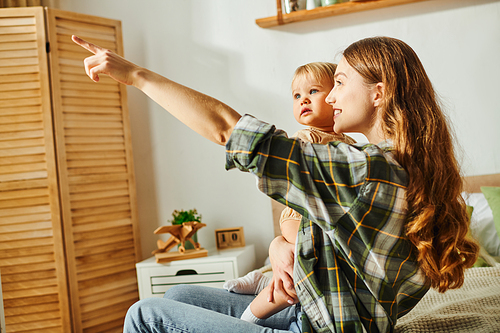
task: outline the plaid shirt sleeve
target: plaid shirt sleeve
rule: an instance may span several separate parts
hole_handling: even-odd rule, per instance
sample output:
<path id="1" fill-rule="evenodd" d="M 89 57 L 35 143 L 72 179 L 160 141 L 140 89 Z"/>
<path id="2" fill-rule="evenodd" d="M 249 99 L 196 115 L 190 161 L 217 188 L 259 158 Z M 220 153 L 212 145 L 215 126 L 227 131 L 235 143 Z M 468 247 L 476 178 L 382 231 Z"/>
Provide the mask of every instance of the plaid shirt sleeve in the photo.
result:
<path id="1" fill-rule="evenodd" d="M 429 283 L 417 264 L 415 250 L 404 235 L 404 226 L 407 214 L 405 193 L 408 174 L 394 160 L 389 142 L 376 145 L 350 145 L 338 142 L 322 145 L 310 144 L 297 139 L 289 139 L 285 133 L 268 124 L 246 115 L 238 122 L 226 147 L 226 169 L 236 168 L 252 173 L 258 177 L 258 187 L 262 192 L 297 211 L 303 216 L 296 246 L 294 274 L 295 287 L 303 310 L 303 331 L 330 332 L 391 332 L 398 318 L 413 308 L 429 288 Z"/>

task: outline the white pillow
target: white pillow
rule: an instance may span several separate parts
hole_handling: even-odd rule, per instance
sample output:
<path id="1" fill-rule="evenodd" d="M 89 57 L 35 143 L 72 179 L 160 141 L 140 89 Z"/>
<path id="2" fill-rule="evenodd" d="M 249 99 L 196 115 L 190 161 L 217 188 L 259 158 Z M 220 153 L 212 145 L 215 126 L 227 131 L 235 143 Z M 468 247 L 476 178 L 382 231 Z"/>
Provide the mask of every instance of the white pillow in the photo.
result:
<path id="1" fill-rule="evenodd" d="M 462 195 L 467 205 L 472 206 L 473 208 L 473 212 L 471 218 L 471 234 L 490 255 L 495 257 L 500 256 L 500 238 L 496 230 L 493 218 L 493 214 L 483 193 L 467 193 L 463 192 Z"/>

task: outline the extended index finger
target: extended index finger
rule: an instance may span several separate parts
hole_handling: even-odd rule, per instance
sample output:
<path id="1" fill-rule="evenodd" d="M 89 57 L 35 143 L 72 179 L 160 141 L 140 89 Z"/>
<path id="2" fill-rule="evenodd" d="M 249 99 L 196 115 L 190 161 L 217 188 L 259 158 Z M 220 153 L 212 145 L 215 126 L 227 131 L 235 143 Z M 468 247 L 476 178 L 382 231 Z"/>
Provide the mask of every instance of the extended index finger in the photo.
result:
<path id="1" fill-rule="evenodd" d="M 103 49 L 97 45 L 94 44 L 86 41 L 75 35 L 72 35 L 72 40 L 77 44 L 91 52 L 95 54 L 100 51 Z"/>

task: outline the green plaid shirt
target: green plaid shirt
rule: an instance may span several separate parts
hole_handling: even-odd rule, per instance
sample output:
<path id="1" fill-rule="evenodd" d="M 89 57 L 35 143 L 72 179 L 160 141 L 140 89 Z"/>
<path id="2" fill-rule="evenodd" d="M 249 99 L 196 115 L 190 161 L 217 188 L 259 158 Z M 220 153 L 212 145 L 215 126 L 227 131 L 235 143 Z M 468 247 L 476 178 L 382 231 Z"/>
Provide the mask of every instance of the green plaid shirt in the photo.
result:
<path id="1" fill-rule="evenodd" d="M 307 316 L 303 316 L 303 332 L 392 332 L 397 319 L 411 310 L 429 289 L 429 284 L 417 264 L 415 250 L 403 233 L 407 214 L 405 194 L 407 175 L 394 159 L 389 141 L 380 144 L 350 145 L 335 141 L 326 145 L 312 144 L 289 138 L 283 132 L 246 114 L 237 124 L 226 147 L 226 169 L 236 168 L 253 173 L 259 178 L 258 186 L 261 191 L 303 215 L 296 246 L 294 272 L 295 288 L 303 310 Z"/>

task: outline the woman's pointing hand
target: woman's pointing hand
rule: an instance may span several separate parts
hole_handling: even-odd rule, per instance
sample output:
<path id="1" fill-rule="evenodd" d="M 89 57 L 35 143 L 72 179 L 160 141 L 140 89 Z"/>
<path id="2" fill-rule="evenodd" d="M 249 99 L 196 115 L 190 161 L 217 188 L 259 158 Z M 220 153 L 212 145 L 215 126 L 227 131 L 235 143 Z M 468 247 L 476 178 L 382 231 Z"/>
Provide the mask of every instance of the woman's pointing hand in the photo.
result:
<path id="1" fill-rule="evenodd" d="M 84 64 L 86 73 L 93 81 L 98 82 L 100 74 L 104 74 L 109 76 L 119 82 L 128 85 L 133 85 L 133 78 L 134 74 L 139 68 L 138 66 L 130 62 L 113 52 L 109 50 L 84 40 L 74 35 L 73 34 L 72 40 L 80 46 L 93 53 L 94 55 L 88 57 L 84 60 Z"/>

